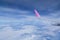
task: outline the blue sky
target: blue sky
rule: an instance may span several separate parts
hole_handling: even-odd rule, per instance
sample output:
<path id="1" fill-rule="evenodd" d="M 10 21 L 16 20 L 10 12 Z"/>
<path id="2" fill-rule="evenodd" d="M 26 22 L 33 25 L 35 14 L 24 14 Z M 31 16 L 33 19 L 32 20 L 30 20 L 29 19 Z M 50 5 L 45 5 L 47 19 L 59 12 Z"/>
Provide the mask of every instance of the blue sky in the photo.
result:
<path id="1" fill-rule="evenodd" d="M 60 0 L 0 0 L 0 40 L 60 40 L 59 36 L 60 38 L 60 25 L 59 27 L 60 23 Z M 39 12 L 41 17 L 39 18 L 37 18 L 34 12 L 34 8 L 35 9 Z"/>
<path id="2" fill-rule="evenodd" d="M 13 8 L 24 10 L 28 10 L 33 12 L 33 11 L 35 8 L 41 13 L 39 14 L 46 15 L 51 12 L 54 12 L 60 10 L 60 0 L 14 0 L 16 1 L 12 0 L 0 0 L 0 5 L 3 6 Z"/>

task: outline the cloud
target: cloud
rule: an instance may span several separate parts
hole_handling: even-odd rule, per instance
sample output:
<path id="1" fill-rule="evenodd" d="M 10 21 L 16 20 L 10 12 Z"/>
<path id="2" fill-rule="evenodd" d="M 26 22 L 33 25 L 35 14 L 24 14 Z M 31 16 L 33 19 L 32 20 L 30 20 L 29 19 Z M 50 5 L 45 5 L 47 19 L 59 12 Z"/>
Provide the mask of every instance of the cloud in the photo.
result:
<path id="1" fill-rule="evenodd" d="M 11 27 L 7 27 L 3 28 L 0 32 L 0 40 L 27 40 L 30 39 L 28 40 L 32 39 L 30 40 L 34 39 L 33 36 L 34 38 L 34 34 L 32 34 L 36 28 L 34 27 L 36 26 L 27 25 L 25 26 L 23 26 L 23 28 L 17 31 L 14 31 Z M 28 26 L 29 26 L 29 27 L 28 28 Z M 32 28 L 33 28 L 33 29 L 32 30 Z"/>
<path id="2" fill-rule="evenodd" d="M 0 14 L 1 16 L 5 16 L 6 18 L 6 16 L 11 17 L 20 17 L 22 15 L 28 15 L 33 12 L 25 10 L 23 10 L 14 9 L 10 8 L 0 7 Z"/>
<path id="3" fill-rule="evenodd" d="M 56 11 L 54 12 L 49 14 L 49 16 L 56 18 L 59 18 L 60 14 L 60 11 Z"/>
<path id="4" fill-rule="evenodd" d="M 58 35 L 60 34 L 58 34 L 60 31 L 60 27 L 58 26 L 52 25 L 55 24 L 60 23 L 60 18 L 59 17 L 60 13 L 59 15 L 60 12 L 58 11 L 59 12 L 51 13 L 50 14 L 46 16 L 42 16 L 39 18 L 38 18 L 34 16 L 30 16 L 26 15 L 24 17 L 26 18 L 21 18 L 17 19 L 15 16 L 14 18 L 12 17 L 13 18 L 9 17 L 5 16 L 7 17 L 1 16 L 0 17 L 0 23 L 1 21 L 0 26 L 0 40 L 45 40 L 49 39 L 54 40 L 59 40 L 57 39 L 59 36 Z M 10 11 L 11 13 L 11 10 L 7 10 Z M 21 16 L 23 16 L 22 14 Z M 3 11 L 3 10 L 2 9 L 2 11 Z M 4 11 L 5 11 L 5 10 L 4 9 Z M 13 11 L 13 10 L 12 9 L 12 11 Z M 18 31 L 18 29 L 19 29 L 19 30 Z M 57 36 L 58 37 L 56 37 L 56 36 Z"/>

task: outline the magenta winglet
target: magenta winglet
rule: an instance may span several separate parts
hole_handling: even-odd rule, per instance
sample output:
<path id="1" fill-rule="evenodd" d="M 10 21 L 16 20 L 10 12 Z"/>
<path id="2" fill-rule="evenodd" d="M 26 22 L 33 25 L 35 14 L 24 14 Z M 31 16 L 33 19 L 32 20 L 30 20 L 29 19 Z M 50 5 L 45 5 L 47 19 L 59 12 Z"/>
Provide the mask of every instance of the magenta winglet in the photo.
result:
<path id="1" fill-rule="evenodd" d="M 35 8 L 34 11 L 37 17 L 41 17 L 40 16 L 37 10 Z"/>

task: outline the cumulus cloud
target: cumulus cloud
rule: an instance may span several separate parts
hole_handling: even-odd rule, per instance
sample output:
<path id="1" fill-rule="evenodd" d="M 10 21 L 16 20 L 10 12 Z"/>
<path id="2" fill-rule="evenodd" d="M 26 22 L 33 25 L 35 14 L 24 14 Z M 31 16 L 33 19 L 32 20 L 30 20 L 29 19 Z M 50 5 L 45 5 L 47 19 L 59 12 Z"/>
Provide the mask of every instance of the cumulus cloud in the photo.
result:
<path id="1" fill-rule="evenodd" d="M 0 40 L 30 40 L 34 39 L 35 35 L 33 33 L 35 30 L 36 29 L 35 26 L 27 25 L 25 26 L 23 26 L 22 29 L 18 30 L 19 31 L 14 31 L 11 27 L 7 27 L 3 28 L 0 32 Z"/>
<path id="2" fill-rule="evenodd" d="M 29 16 L 25 15 L 24 17 L 26 18 L 23 18 L 19 19 L 21 18 L 18 19 L 14 17 L 15 18 L 11 17 L 13 18 L 9 17 L 0 16 L 0 23 L 1 21 L 0 26 L 0 40 L 49 40 L 47 39 L 52 40 L 58 40 L 59 35 L 58 37 L 58 35 L 60 31 L 60 27 L 58 26 L 52 25 L 55 24 L 60 23 L 60 18 L 58 17 L 60 14 L 59 15 L 60 12 L 58 12 L 54 13 L 52 15 L 52 13 L 46 16 L 42 16 L 39 18 L 38 18 L 34 16 Z M 15 10 L 10 10 L 10 12 L 13 11 Z M 4 10 L 2 9 L 2 11 L 6 11 Z M 16 29 L 20 28 L 19 29 L 19 30 Z M 57 35 L 57 39 L 56 37 Z M 8 9 L 8 11 L 9 11 L 9 10 Z"/>
<path id="3" fill-rule="evenodd" d="M 60 27 L 59 26 L 54 26 L 54 25 L 52 25 L 53 22 L 57 21 L 57 20 L 60 20 L 60 19 L 57 18 L 54 18 L 54 17 L 52 18 L 50 17 L 49 16 L 47 17 L 47 16 L 44 16 L 45 17 L 41 16 L 41 18 L 39 19 L 33 16 L 30 17 L 30 16 L 27 16 L 27 18 L 20 19 L 15 22 L 15 21 L 14 22 L 12 21 L 12 23 L 9 23 L 9 26 L 5 25 L 5 27 L 2 28 L 2 29 L 0 29 L 0 35 L 1 37 L 0 37 L 0 40 L 47 40 L 47 39 L 56 40 L 55 38 L 56 38 L 56 35 L 58 37 L 57 34 L 60 31 Z M 18 24 L 20 29 L 19 30 L 15 30 L 12 27 L 14 27 L 17 26 L 18 27 Z M 19 22 L 16 24 L 16 22 Z M 22 24 L 22 26 L 20 24 Z M 14 25 L 16 25 L 14 26 Z M 57 20 L 56 19 L 57 19 Z M 54 21 L 55 20 L 55 21 Z M 10 24 L 11 24 L 11 25 Z M 7 26 L 7 27 L 6 27 Z M 21 27 L 21 28 L 20 28 Z"/>

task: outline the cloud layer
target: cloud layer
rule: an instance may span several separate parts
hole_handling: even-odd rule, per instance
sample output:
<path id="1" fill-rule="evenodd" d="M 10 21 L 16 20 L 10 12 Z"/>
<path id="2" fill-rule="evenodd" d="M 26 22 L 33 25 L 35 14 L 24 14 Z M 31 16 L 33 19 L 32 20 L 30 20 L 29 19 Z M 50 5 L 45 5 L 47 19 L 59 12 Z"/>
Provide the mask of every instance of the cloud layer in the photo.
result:
<path id="1" fill-rule="evenodd" d="M 43 16 L 41 15 L 41 17 L 40 18 L 37 18 L 36 16 L 28 16 L 28 15 L 19 15 L 19 18 L 16 18 L 17 16 L 16 15 L 18 15 L 18 14 L 15 15 L 14 13 L 17 12 L 20 13 L 21 12 L 21 13 L 24 12 L 25 13 L 26 11 L 20 11 L 20 10 L 12 10 L 12 9 L 7 9 L 6 10 L 3 8 L 3 9 L 0 8 L 0 12 L 2 12 L 2 13 L 0 14 L 1 16 L 0 16 L 0 40 L 59 40 L 60 39 L 59 36 L 60 36 L 60 26 L 57 25 L 58 23 L 60 23 L 60 16 L 59 16 L 60 14 L 59 14 L 60 12 L 59 11 L 57 11 L 55 13 L 51 13 L 48 15 L 47 16 Z M 30 13 L 29 11 L 27 11 L 27 14 L 28 12 Z M 6 13 L 8 13 L 8 15 L 6 15 Z M 24 16 L 24 17 L 21 17 L 21 16 Z M 11 13 L 10 15 L 9 13 Z M 4 11 L 6 11 L 4 12 Z M 5 12 L 7 12 L 5 13 Z M 12 12 L 14 12 L 12 13 Z M 13 16 L 15 16 L 13 17 Z M 4 12 L 4 13 L 3 12 Z M 2 13 L 3 13 L 3 14 Z M 5 14 L 4 14 L 5 13 Z M 2 15 L 1 14 L 2 14 Z M 12 15 L 12 16 L 11 16 Z M 10 17 L 9 16 L 10 16 Z M 20 17 L 21 17 L 21 18 Z M 56 25 L 55 25 L 56 24 Z"/>

